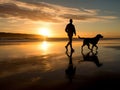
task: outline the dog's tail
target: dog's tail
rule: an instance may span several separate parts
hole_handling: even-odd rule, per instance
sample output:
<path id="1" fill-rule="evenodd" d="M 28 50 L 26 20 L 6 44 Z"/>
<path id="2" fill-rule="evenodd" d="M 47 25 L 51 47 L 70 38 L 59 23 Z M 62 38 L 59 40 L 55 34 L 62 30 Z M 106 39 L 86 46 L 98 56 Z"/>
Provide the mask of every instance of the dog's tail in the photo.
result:
<path id="1" fill-rule="evenodd" d="M 78 38 L 80 39 L 84 39 L 86 38 L 80 37 L 78 34 Z"/>

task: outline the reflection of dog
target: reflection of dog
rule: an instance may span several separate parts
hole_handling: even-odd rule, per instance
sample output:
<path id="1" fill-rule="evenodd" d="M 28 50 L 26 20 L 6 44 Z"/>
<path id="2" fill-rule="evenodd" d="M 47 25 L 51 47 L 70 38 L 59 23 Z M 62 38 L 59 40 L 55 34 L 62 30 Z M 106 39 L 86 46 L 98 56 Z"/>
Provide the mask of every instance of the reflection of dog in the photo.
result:
<path id="1" fill-rule="evenodd" d="M 84 39 L 82 47 L 82 51 L 83 49 L 83 48 L 86 44 L 88 47 L 88 49 L 93 50 L 93 49 L 95 46 L 97 51 L 98 47 L 97 45 L 96 45 L 100 39 L 100 38 L 104 38 L 103 37 L 101 34 L 97 34 L 96 37 L 92 38 L 82 38 L 78 35 L 79 40 L 80 39 Z M 90 48 L 90 44 L 92 44 L 92 48 Z"/>
<path id="2" fill-rule="evenodd" d="M 85 55 L 82 51 L 81 53 L 83 57 L 83 61 L 87 61 L 95 63 L 97 67 L 99 67 L 103 64 L 99 63 L 98 55 L 97 57 L 98 52 L 96 50 L 95 54 L 93 51 L 91 51 L 89 52 L 86 54 Z"/>

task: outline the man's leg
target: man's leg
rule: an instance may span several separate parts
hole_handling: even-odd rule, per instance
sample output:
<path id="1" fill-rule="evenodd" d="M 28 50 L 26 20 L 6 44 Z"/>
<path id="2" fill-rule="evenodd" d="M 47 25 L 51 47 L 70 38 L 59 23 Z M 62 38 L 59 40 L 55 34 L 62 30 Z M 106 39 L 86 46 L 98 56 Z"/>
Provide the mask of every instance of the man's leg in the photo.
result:
<path id="1" fill-rule="evenodd" d="M 69 42 L 71 50 L 72 48 L 72 37 L 69 37 Z"/>
<path id="2" fill-rule="evenodd" d="M 70 44 L 71 51 L 75 51 L 74 50 L 72 47 L 72 36 L 69 37 L 70 42 L 69 40 Z"/>
<path id="3" fill-rule="evenodd" d="M 70 37 L 68 36 L 69 41 L 68 42 L 66 46 L 65 47 L 67 50 L 68 48 L 68 47 L 70 44 Z"/>

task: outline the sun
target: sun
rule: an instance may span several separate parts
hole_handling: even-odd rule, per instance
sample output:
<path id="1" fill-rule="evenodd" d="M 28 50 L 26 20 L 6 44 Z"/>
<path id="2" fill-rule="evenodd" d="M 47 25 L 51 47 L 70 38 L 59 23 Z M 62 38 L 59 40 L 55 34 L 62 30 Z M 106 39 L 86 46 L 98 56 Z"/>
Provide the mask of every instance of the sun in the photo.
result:
<path id="1" fill-rule="evenodd" d="M 38 32 L 40 35 L 48 37 L 51 36 L 50 30 L 47 28 L 40 28 Z"/>

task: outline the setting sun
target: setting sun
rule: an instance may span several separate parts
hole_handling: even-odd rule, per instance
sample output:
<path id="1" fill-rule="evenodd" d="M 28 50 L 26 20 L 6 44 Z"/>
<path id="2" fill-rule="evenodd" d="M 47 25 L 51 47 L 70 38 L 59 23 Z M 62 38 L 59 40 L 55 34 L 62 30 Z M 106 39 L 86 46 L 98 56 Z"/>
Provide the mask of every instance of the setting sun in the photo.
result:
<path id="1" fill-rule="evenodd" d="M 47 36 L 47 37 L 51 36 L 50 30 L 47 28 L 40 28 L 38 32 L 40 35 Z"/>

